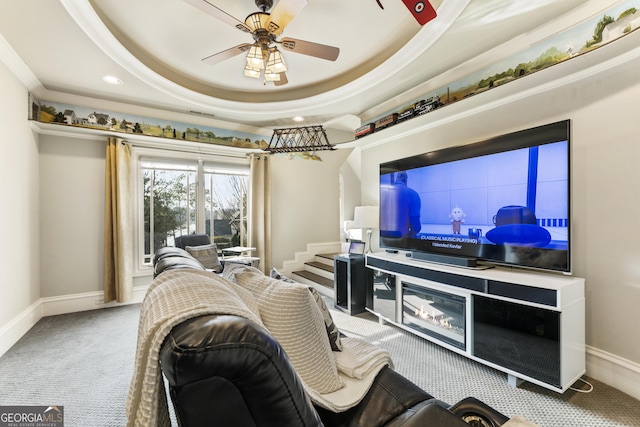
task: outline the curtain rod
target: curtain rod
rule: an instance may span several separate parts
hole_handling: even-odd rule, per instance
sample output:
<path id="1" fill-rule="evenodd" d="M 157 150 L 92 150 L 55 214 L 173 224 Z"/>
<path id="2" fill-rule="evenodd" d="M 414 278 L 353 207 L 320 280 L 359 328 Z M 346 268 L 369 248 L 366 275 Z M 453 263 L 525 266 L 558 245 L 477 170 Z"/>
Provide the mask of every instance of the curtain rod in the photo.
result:
<path id="1" fill-rule="evenodd" d="M 120 138 L 122 142 L 134 147 L 146 148 L 183 153 L 200 154 L 213 155 L 236 158 L 245 158 L 254 153 L 263 153 L 262 150 L 245 149 L 212 144 L 208 145 L 201 143 L 196 143 L 185 141 L 181 141 L 179 145 L 172 141 L 147 141 L 140 139 L 132 140 L 128 138 Z"/>

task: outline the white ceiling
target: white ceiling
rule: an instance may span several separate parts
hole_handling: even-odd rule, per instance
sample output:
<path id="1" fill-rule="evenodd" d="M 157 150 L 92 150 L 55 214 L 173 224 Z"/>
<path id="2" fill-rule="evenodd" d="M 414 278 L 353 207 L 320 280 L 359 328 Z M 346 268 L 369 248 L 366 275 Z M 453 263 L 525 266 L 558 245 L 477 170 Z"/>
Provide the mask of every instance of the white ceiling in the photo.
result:
<path id="1" fill-rule="evenodd" d="M 205 13 L 182 0 L 22 0 L 13 2 L 0 17 L 0 52 L 4 60 L 22 79 L 37 99 L 61 102 L 91 98 L 183 113 L 198 111 L 224 121 L 260 127 L 293 125 L 291 117 L 304 115 L 308 124 L 338 122 L 344 118 L 367 118 L 394 108 L 440 82 L 446 83 L 476 70 L 568 27 L 582 16 L 588 17 L 615 2 L 602 0 L 443 0 L 431 1 L 438 11 L 438 17 L 423 27 L 417 24 L 401 0 L 380 0 L 385 9 L 380 9 L 375 0 L 311 0 L 285 29 L 284 36 L 340 47 L 340 57 L 334 62 L 285 51 L 289 84 L 278 87 L 243 76 L 244 55 L 239 55 L 214 66 L 201 63 L 202 58 L 242 43 L 252 43 L 252 37 Z M 208 0 L 242 22 L 247 15 L 258 10 L 253 0 Z M 108 85 L 101 80 L 104 75 L 114 75 L 124 82 L 121 86 Z"/>

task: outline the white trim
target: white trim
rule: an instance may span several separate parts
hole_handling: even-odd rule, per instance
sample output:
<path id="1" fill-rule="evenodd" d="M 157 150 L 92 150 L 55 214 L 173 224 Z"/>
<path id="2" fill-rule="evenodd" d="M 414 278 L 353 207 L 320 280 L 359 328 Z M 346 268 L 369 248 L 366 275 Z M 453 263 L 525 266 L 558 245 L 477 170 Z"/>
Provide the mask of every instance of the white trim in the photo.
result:
<path id="1" fill-rule="evenodd" d="M 113 302 L 103 303 L 103 291 L 97 291 L 53 297 L 42 298 L 40 299 L 42 307 L 41 313 L 43 317 L 77 312 L 105 308 L 141 303 L 147 291 L 148 285 L 143 286 L 138 286 L 134 287 L 132 300 L 122 303 Z"/>
<path id="2" fill-rule="evenodd" d="M 629 360 L 605 351 L 590 346 L 586 346 L 586 375 L 611 386 L 637 399 L 640 399 L 640 364 L 633 362 Z"/>
<path id="3" fill-rule="evenodd" d="M 85 311 L 120 306 L 141 303 L 147 291 L 148 285 L 134 287 L 133 299 L 125 303 L 118 303 L 114 302 L 106 303 L 100 303 L 103 299 L 103 291 L 98 291 L 52 297 L 41 298 L 19 314 L 0 329 L 0 357 L 4 354 L 43 317 Z"/>
<path id="4" fill-rule="evenodd" d="M 25 86 L 29 91 L 34 92 L 41 93 L 45 90 L 43 86 L 36 76 L 24 62 L 2 35 L 0 35 L 0 62 L 4 63 L 7 67 Z"/>
<path id="5" fill-rule="evenodd" d="M 42 318 L 42 311 L 41 300 L 38 300 L 11 320 L 0 329 L 0 356 L 4 355 L 8 350 Z"/>

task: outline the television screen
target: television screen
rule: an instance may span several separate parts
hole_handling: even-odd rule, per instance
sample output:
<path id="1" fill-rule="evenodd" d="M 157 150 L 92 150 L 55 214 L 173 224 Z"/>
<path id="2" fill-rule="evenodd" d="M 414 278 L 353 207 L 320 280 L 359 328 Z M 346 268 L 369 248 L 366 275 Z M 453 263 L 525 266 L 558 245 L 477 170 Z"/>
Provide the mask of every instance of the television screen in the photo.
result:
<path id="1" fill-rule="evenodd" d="M 415 252 L 467 257 L 494 263 L 565 272 L 570 272 L 569 206 L 570 154 L 569 120 L 543 126 L 501 136 L 477 143 L 445 149 L 380 164 L 380 247 Z"/>

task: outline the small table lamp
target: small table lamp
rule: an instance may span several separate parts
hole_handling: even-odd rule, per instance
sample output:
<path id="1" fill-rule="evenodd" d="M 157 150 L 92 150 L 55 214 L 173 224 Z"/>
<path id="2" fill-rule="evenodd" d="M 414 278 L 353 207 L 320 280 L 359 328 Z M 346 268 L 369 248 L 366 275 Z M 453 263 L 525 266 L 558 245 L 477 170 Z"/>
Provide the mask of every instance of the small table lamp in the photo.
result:
<path id="1" fill-rule="evenodd" d="M 379 210 L 378 206 L 356 206 L 354 213 L 354 222 L 352 228 L 358 228 L 367 230 L 368 242 L 368 248 L 367 253 L 371 253 L 371 239 L 372 229 L 379 227 Z"/>

